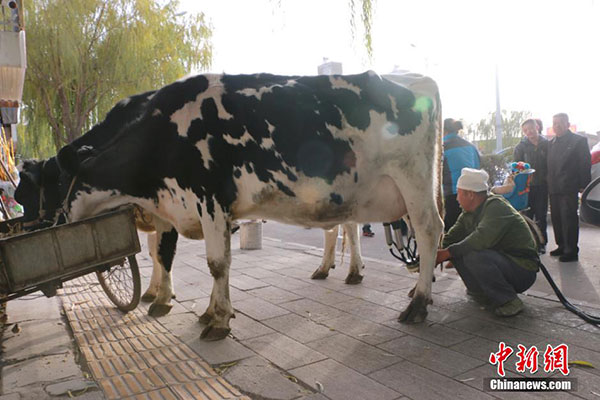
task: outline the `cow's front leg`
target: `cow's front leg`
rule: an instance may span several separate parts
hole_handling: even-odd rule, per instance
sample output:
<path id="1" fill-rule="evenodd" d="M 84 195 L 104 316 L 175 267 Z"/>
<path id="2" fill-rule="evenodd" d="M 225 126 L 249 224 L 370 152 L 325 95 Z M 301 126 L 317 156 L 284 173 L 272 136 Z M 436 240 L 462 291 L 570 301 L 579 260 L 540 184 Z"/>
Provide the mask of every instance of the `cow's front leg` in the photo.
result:
<path id="1" fill-rule="evenodd" d="M 235 317 L 229 294 L 229 270 L 231 262 L 230 234 L 230 222 L 220 208 L 214 209 L 214 217 L 206 211 L 206 207 L 202 204 L 202 223 L 205 237 L 207 260 L 209 268 L 214 280 L 209 306 L 205 312 L 200 318 L 200 322 L 207 325 L 201 333 L 201 339 L 209 341 L 224 339 L 231 331 L 229 324 L 230 318 Z"/>
<path id="2" fill-rule="evenodd" d="M 359 239 L 358 230 L 359 229 L 358 224 L 352 223 L 343 224 L 343 228 L 350 247 L 350 262 L 349 273 L 345 280 L 345 284 L 356 284 L 361 283 L 363 279 L 363 275 L 360 274 L 360 271 L 364 266 L 361 255 L 360 243 Z"/>
<path id="3" fill-rule="evenodd" d="M 158 276 L 159 283 L 153 303 L 150 306 L 148 312 L 149 316 L 158 317 L 163 316 L 169 313 L 172 307 L 171 300 L 173 298 L 172 267 L 173 260 L 175 253 L 178 234 L 174 227 L 170 224 L 155 217 L 156 233 L 155 259 L 153 256 L 154 266 L 153 273 L 149 290 L 152 288 L 152 282 L 155 277 L 155 271 Z"/>
<path id="4" fill-rule="evenodd" d="M 158 260 L 157 247 L 157 236 L 156 232 L 151 232 L 147 234 L 147 242 L 149 254 L 152 260 L 153 264 L 153 268 L 151 277 L 148 289 L 144 293 L 141 298 L 141 301 L 146 302 L 153 302 L 156 298 L 157 294 L 159 290 L 162 277 L 162 267 Z"/>
<path id="5" fill-rule="evenodd" d="M 323 258 L 321 264 L 313 274 L 312 273 L 311 279 L 320 279 L 318 280 L 327 279 L 330 269 L 335 268 L 335 253 L 337 241 L 337 238 L 339 230 L 339 226 L 335 226 L 335 227 L 329 230 L 325 230 L 324 233 L 325 241 Z"/>

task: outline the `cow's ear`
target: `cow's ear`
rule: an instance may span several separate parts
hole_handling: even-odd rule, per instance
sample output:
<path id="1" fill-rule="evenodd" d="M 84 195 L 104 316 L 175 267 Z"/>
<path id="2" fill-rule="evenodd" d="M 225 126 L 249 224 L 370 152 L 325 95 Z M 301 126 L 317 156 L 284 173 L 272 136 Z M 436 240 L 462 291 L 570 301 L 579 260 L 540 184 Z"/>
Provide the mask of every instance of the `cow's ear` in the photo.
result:
<path id="1" fill-rule="evenodd" d="M 57 157 L 60 168 L 67 172 L 72 176 L 77 175 L 80 165 L 79 157 L 76 150 L 74 146 L 70 145 L 66 145 L 59 151 Z"/>
<path id="2" fill-rule="evenodd" d="M 19 176 L 20 180 L 19 186 L 32 186 L 36 188 L 37 189 L 39 189 L 40 185 L 40 180 L 39 176 L 36 176 L 28 172 L 24 172 L 22 171 Z"/>
<path id="3" fill-rule="evenodd" d="M 44 162 L 35 160 L 24 160 L 19 164 L 17 168 L 19 172 L 19 176 L 21 180 L 25 179 L 35 186 L 37 189 L 41 184 L 41 177 L 42 169 Z"/>

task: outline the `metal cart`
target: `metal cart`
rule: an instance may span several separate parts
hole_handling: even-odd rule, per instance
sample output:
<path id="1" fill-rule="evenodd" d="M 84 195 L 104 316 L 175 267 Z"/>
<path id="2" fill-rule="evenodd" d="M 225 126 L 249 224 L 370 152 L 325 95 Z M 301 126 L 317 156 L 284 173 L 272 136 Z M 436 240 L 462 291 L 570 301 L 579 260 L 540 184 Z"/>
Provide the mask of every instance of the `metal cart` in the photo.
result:
<path id="1" fill-rule="evenodd" d="M 13 219 L 0 223 L 0 233 L 8 236 L 0 240 L 0 302 L 4 302 L 41 290 L 48 298 L 56 295 L 57 289 L 62 287 L 63 282 L 94 272 L 106 294 L 119 310 L 125 312 L 133 310 L 139 304 L 141 289 L 140 276 L 135 254 L 141 250 L 136 228 L 133 207 L 129 206 L 124 208 L 99 215 L 88 219 L 44 229 L 14 235 L 10 233 L 22 231 L 22 218 Z"/>

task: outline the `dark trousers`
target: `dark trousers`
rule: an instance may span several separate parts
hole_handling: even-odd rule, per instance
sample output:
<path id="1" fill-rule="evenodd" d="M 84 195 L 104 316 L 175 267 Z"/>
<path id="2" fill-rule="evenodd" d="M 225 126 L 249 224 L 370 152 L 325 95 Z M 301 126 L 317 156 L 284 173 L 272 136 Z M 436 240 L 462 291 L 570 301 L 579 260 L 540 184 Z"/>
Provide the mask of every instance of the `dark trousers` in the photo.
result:
<path id="1" fill-rule="evenodd" d="M 532 286 L 535 281 L 537 272 L 528 270 L 518 265 L 509 258 L 501 253 L 494 250 L 482 250 L 480 251 L 472 251 L 462 257 L 456 257 L 452 259 L 454 265 L 456 269 L 468 290 L 475 293 L 482 293 L 490 299 L 493 307 L 497 307 L 517 297 L 517 293 L 523 292 Z"/>
<path id="2" fill-rule="evenodd" d="M 525 215 L 535 221 L 543 235 L 545 241 L 547 242 L 547 224 L 548 202 L 548 189 L 546 185 L 539 185 L 534 186 L 530 186 L 530 191 L 528 195 L 528 205 L 529 209 L 526 211 Z"/>
<path id="3" fill-rule="evenodd" d="M 448 232 L 450 228 L 454 225 L 460 215 L 462 211 L 459 204 L 457 200 L 457 194 L 453 194 L 444 197 L 444 206 L 445 210 L 444 225 L 444 231 Z"/>
<path id="4" fill-rule="evenodd" d="M 566 194 L 550 194 L 551 217 L 556 244 L 565 254 L 577 254 L 579 249 L 578 246 L 579 226 L 578 206 L 578 192 Z"/>

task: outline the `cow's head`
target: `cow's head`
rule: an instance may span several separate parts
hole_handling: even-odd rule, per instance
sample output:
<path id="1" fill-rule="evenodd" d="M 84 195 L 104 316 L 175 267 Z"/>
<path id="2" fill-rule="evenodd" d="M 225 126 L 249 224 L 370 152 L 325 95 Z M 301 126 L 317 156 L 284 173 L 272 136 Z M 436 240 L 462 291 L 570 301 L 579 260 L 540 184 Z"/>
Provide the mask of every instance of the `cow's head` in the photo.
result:
<path id="1" fill-rule="evenodd" d="M 88 147 L 83 147 L 77 150 L 69 146 L 74 152 L 66 151 L 66 157 L 60 157 L 61 153 L 57 157 L 53 157 L 46 160 L 26 160 L 20 167 L 20 181 L 15 192 L 15 200 L 24 206 L 24 221 L 32 224 L 34 228 L 43 227 L 57 222 L 65 222 L 60 220 L 60 216 L 65 198 L 68 194 L 72 182 L 77 170 L 73 165 L 78 165 L 80 158 L 87 158 L 94 150 Z M 68 157 L 75 155 L 76 160 Z M 63 165 L 59 160 L 64 158 Z"/>
<path id="2" fill-rule="evenodd" d="M 20 167 L 20 181 L 15 192 L 15 200 L 23 206 L 24 210 L 24 218 L 25 222 L 32 222 L 47 223 L 54 221 L 57 209 L 60 208 L 60 196 L 59 191 L 60 175 L 61 173 L 55 157 L 46 160 L 26 160 Z"/>

